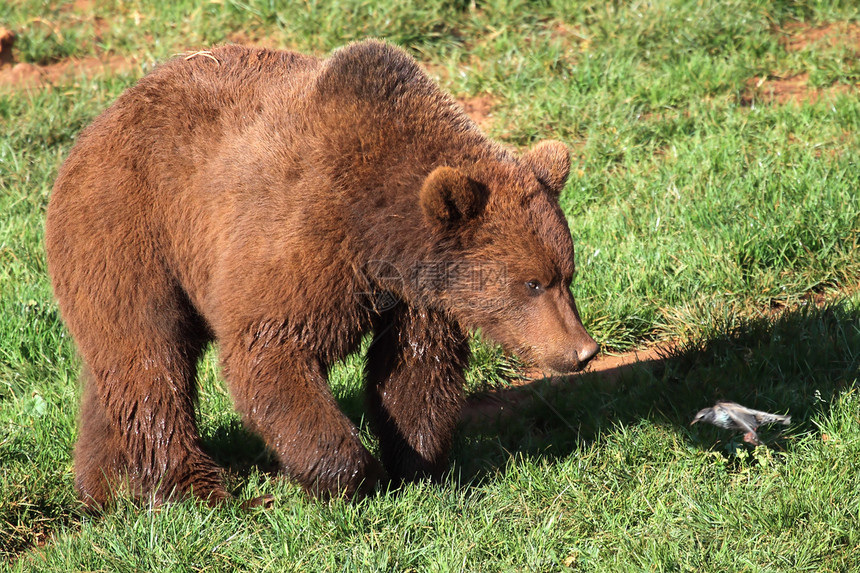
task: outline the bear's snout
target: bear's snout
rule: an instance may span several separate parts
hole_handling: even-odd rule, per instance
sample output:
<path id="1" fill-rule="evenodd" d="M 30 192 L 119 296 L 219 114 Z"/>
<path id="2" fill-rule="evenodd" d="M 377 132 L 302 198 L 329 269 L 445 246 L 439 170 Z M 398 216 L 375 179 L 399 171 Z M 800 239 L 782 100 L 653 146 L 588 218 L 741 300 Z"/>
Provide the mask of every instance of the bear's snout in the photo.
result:
<path id="1" fill-rule="evenodd" d="M 588 339 L 569 348 L 560 357 L 553 357 L 552 353 L 543 360 L 538 359 L 539 365 L 554 372 L 561 374 L 567 374 L 584 370 L 587 365 L 600 351 L 600 345 L 585 332 L 585 335 Z"/>
<path id="2" fill-rule="evenodd" d="M 581 348 L 577 350 L 577 356 L 581 368 L 584 368 L 590 360 L 598 354 L 600 350 L 600 345 L 592 339 L 589 339 Z"/>
<path id="3" fill-rule="evenodd" d="M 600 346 L 588 333 L 582 323 L 574 299 L 568 290 L 560 288 L 554 292 L 548 292 L 546 296 L 530 309 L 527 328 L 523 329 L 521 346 L 530 349 L 525 352 L 527 357 L 532 359 L 536 366 L 561 374 L 576 372 L 581 370 L 600 352 Z"/>

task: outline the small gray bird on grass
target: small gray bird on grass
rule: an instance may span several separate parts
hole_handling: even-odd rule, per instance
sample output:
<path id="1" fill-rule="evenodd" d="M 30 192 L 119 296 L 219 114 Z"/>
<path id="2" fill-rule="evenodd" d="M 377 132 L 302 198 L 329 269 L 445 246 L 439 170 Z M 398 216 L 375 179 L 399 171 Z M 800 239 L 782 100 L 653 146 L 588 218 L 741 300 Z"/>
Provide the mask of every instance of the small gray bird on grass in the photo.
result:
<path id="1" fill-rule="evenodd" d="M 745 431 L 743 439 L 750 444 L 761 445 L 756 432 L 759 426 L 774 423 L 780 423 L 787 426 L 791 421 L 791 416 L 773 414 L 748 408 L 734 402 L 718 401 L 713 407 L 705 408 L 699 411 L 694 418 L 691 425 L 701 421 L 709 423 L 721 428 L 741 430 Z"/>

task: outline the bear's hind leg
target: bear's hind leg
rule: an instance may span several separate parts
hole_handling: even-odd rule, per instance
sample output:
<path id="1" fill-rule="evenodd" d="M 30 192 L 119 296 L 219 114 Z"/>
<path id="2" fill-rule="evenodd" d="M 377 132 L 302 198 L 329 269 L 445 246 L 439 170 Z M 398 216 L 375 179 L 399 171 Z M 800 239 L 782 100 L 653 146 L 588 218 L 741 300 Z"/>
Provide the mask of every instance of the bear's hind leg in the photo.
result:
<path id="1" fill-rule="evenodd" d="M 463 403 L 464 371 L 469 353 L 467 339 L 460 329 L 438 312 L 414 310 L 402 305 L 383 315 L 374 328 L 374 337 L 367 355 L 367 397 L 371 421 L 379 439 L 383 465 L 393 481 L 413 481 L 428 477 L 436 481 L 440 480 L 448 466 L 448 458 L 454 432 Z"/>
<path id="2" fill-rule="evenodd" d="M 215 503 L 229 497 L 223 486 L 219 467 L 202 449 L 195 419 L 196 386 L 195 379 L 198 349 L 190 349 L 177 340 L 171 344 L 155 344 L 156 336 L 150 333 L 148 346 L 136 346 L 137 352 L 126 356 L 111 355 L 111 366 L 99 368 L 90 361 L 90 375 L 85 387 L 80 434 L 75 452 L 76 484 L 84 501 L 91 505 L 102 505 L 111 498 L 113 491 L 127 484 L 135 497 L 150 497 L 157 503 L 193 492 L 196 497 Z"/>
<path id="3" fill-rule="evenodd" d="M 112 496 L 112 490 L 117 487 L 122 469 L 126 465 L 125 456 L 119 440 L 119 436 L 99 402 L 95 384 L 86 368 L 83 374 L 83 393 L 80 417 L 79 438 L 75 447 L 75 484 L 81 498 L 90 508 L 104 507 Z"/>

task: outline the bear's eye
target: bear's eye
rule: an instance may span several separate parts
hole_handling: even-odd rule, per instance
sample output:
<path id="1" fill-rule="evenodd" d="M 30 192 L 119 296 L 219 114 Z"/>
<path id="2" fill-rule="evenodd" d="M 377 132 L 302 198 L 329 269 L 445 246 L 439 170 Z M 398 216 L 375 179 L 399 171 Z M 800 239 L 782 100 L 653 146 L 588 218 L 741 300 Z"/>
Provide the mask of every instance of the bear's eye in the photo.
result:
<path id="1" fill-rule="evenodd" d="M 543 291 L 543 287 L 539 281 L 535 280 L 530 280 L 525 283 L 531 294 L 538 294 Z"/>

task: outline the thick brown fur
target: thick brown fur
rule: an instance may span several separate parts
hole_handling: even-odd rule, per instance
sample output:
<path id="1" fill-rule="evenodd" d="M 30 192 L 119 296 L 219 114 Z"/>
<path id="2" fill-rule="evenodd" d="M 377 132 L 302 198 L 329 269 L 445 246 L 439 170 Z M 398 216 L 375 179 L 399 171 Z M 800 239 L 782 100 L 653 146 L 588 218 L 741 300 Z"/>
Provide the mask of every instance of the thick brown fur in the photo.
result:
<path id="1" fill-rule="evenodd" d="M 520 158 L 487 138 L 401 49 L 374 40 L 348 45 L 325 60 L 288 52 L 228 46 L 165 63 L 128 90 L 82 134 L 57 178 L 47 216 L 47 253 L 54 289 L 65 321 L 86 364 L 80 434 L 75 453 L 77 489 L 85 501 L 96 506 L 109 502 L 113 489 L 125 483 L 135 495 L 164 499 L 190 492 L 213 503 L 228 497 L 217 466 L 202 448 L 195 421 L 196 364 L 207 342 L 216 340 L 231 394 L 245 421 L 277 455 L 285 472 L 317 496 L 365 494 L 385 474 L 395 481 L 442 476 L 462 400 L 463 372 L 468 359 L 466 332 L 473 327 L 545 368 L 562 372 L 580 369 L 598 350 L 580 322 L 569 288 L 574 268 L 571 235 L 556 200 L 570 170 L 567 149 L 558 142 L 544 142 Z M 329 366 L 355 350 L 367 331 L 374 334 L 367 359 L 368 407 L 381 444 L 381 465 L 364 449 L 355 425 L 340 411 L 326 384 Z"/>

